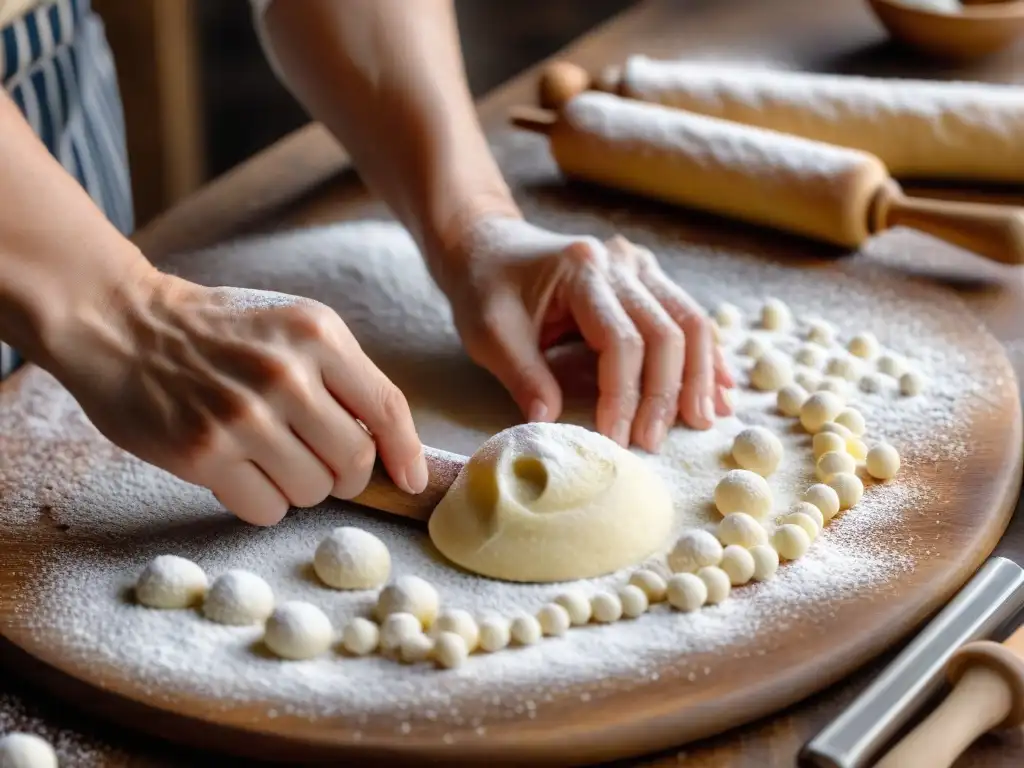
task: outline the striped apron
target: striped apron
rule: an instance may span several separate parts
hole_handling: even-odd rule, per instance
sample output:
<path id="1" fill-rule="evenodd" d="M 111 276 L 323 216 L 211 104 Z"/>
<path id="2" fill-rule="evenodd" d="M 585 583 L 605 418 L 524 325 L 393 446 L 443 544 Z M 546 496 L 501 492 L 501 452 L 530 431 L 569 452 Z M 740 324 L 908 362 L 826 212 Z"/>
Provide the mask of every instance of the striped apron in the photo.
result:
<path id="1" fill-rule="evenodd" d="M 68 172 L 78 180 L 111 221 L 123 234 L 131 234 L 134 224 L 123 115 L 112 54 L 106 42 L 103 24 L 90 7 L 89 0 L 49 0 L 0 29 L 0 81 L 42 141 Z M 0 342 L 0 379 L 8 374 L 21 362 L 15 352 Z"/>

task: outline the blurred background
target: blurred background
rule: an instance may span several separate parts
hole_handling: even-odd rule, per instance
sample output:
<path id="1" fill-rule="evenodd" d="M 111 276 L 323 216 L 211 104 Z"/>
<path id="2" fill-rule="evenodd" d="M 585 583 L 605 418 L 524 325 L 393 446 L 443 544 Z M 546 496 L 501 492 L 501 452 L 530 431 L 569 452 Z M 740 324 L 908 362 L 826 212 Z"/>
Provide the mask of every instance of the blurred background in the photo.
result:
<path id="1" fill-rule="evenodd" d="M 116 60 L 125 107 L 138 227 L 208 180 L 229 169 L 308 121 L 302 110 L 276 80 L 266 62 L 254 32 L 248 0 L 93 0 L 92 4 L 104 20 Z M 478 97 L 540 59 L 550 55 L 583 32 L 631 5 L 632 0 L 455 0 L 471 89 Z"/>

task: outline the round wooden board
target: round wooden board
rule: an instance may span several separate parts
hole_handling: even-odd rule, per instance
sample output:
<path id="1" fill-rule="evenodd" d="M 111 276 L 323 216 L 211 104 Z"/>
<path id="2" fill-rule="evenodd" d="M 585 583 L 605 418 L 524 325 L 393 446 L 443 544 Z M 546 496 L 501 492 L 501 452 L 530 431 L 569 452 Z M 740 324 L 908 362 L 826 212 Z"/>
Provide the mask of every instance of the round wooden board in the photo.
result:
<path id="1" fill-rule="evenodd" d="M 578 764 L 646 753 L 716 733 L 768 714 L 824 688 L 893 645 L 945 602 L 993 549 L 1009 519 L 1020 481 L 1022 436 L 1020 407 L 1014 374 L 999 345 L 951 293 L 911 280 L 900 291 L 911 306 L 930 307 L 929 318 L 973 359 L 984 361 L 984 388 L 965 395 L 956 407 L 965 415 L 956 439 L 965 449 L 948 462 L 910 462 L 902 481 L 930 490 L 928 507 L 896 523 L 893 538 L 915 566 L 895 580 L 829 602 L 827 611 L 813 611 L 764 628 L 764 653 L 738 653 L 730 646 L 675 658 L 641 681 L 628 675 L 558 687 L 539 715 L 487 720 L 483 731 L 469 721 L 460 727 L 419 718 L 410 733 L 397 733 L 392 719 L 354 723 L 351 718 L 326 716 L 312 720 L 283 712 L 268 717 L 266 702 L 239 702 L 154 690 L 105 657 L 86 658 L 70 650 L 76 638 L 39 628 L 46 607 L 34 600 L 39 563 L 68 562 L 75 550 L 64 543 L 72 536 L 41 500 L 31 516 L 13 525 L 2 514 L 10 506 L 63 493 L 98 460 L 116 460 L 117 451 L 95 435 L 82 438 L 81 415 L 60 404 L 61 418 L 78 425 L 74 439 L 38 437 L 38 423 L 53 419 L 49 397 L 60 389 L 38 370 L 24 371 L 0 396 L 0 534 L 0 631 L 20 669 L 65 697 L 123 723 L 179 741 L 251 757 L 289 761 L 329 759 L 521 764 Z M 627 220 L 598 209 L 596 219 L 580 219 L 586 200 L 568 199 L 565 210 L 552 213 L 554 192 L 543 188 L 523 203 L 567 220 L 566 228 L 630 228 L 629 236 L 642 240 L 644 227 L 658 230 L 661 244 L 679 241 L 682 260 L 674 274 L 686 266 L 687 234 L 659 213 Z M 123 535 L 108 530 L 90 536 L 89 546 L 111 553 L 148 536 L 145 520 Z M 285 271 L 281 289 L 316 294 L 316 286 L 296 279 L 290 282 Z M 236 524 L 219 519 L 197 533 L 207 538 Z M 863 265 L 842 274 L 850 291 L 856 291 Z M 255 264 L 252 285 L 264 288 L 269 280 Z M 521 146 L 535 169 L 538 144 Z M 216 259 L 205 257 L 212 266 L 203 279 L 215 279 Z M 765 284 L 783 279 L 775 265 Z M 480 691 L 480 712 L 493 691 Z M 55 465 L 69 474 L 46 474 Z M 694 682 L 693 669 L 705 672 Z M 156 520 L 152 535 L 162 535 Z"/>

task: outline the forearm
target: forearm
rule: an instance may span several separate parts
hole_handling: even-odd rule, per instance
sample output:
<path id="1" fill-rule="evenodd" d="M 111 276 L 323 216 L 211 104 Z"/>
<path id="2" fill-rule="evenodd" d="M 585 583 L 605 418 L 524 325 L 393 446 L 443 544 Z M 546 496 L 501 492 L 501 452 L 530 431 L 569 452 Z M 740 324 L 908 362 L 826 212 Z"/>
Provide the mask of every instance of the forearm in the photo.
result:
<path id="1" fill-rule="evenodd" d="M 446 252 L 470 222 L 483 215 L 520 215 L 483 136 L 466 82 L 452 0 L 289 0 L 273 2 L 264 18 L 270 41 L 287 83 L 312 115 L 333 131 L 352 156 L 363 178 L 388 204 L 429 256 Z"/>

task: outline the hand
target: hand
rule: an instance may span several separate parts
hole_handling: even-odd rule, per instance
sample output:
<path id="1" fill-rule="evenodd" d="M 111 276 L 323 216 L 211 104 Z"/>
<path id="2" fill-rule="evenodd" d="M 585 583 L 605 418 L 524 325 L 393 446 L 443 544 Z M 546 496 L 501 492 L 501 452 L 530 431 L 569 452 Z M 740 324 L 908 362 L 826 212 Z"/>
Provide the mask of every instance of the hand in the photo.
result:
<path id="1" fill-rule="evenodd" d="M 730 391 L 735 383 L 714 340 L 710 322 L 697 303 L 663 273 L 652 253 L 618 236 L 604 243 L 588 237 L 570 237 L 543 230 L 514 217 L 482 219 L 471 226 L 450 251 L 431 262 L 433 274 L 451 301 L 455 323 L 470 356 L 503 383 L 530 421 L 556 420 L 562 409 L 562 394 L 543 353 L 568 333 L 577 332 L 598 355 L 598 397 L 596 423 L 598 430 L 622 445 L 633 443 L 655 452 L 678 416 L 691 428 L 708 429 L 717 417 L 732 414 Z"/>
<path id="2" fill-rule="evenodd" d="M 80 317 L 55 347 L 53 369 L 99 430 L 119 446 L 185 480 L 208 487 L 229 510 L 250 523 L 269 526 L 281 520 L 289 506 L 309 507 L 331 495 L 350 499 L 366 487 L 378 450 L 391 476 L 406 492 L 417 493 L 426 487 L 427 471 L 422 449 L 404 396 L 368 359 L 341 319 L 325 305 L 287 295 L 230 288 L 205 288 L 154 271 L 121 298 Z"/>

